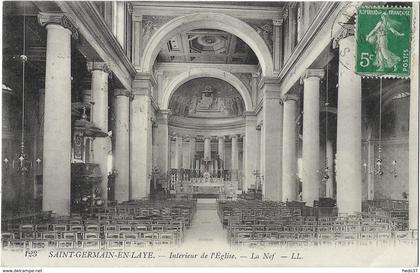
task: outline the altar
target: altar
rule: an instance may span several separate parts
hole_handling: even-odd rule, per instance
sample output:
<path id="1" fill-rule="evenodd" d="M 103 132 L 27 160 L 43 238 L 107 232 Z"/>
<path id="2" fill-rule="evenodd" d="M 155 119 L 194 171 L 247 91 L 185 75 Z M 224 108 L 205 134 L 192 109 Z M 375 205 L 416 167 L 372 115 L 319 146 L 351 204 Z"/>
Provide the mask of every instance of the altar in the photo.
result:
<path id="1" fill-rule="evenodd" d="M 234 180 L 229 180 L 225 179 L 229 176 L 211 177 L 209 173 L 204 173 L 203 177 L 173 176 L 173 179 L 171 179 L 171 185 L 172 193 L 179 194 L 185 194 L 193 196 L 202 195 L 215 195 L 216 197 L 223 196 L 228 196 L 232 197 L 236 196 L 236 192 L 238 188 L 238 181 Z M 179 179 L 182 177 L 184 179 Z"/>

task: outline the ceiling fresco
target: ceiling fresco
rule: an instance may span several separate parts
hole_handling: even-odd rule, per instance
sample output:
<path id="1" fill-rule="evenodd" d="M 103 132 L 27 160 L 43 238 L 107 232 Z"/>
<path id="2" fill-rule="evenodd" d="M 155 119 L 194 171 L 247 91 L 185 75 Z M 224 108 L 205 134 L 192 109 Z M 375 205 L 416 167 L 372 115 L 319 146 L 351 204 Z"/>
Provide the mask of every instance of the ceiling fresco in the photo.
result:
<path id="1" fill-rule="evenodd" d="M 169 105 L 173 115 L 189 117 L 212 118 L 221 118 L 242 116 L 245 109 L 243 99 L 237 90 L 227 82 L 219 79 L 206 77 L 194 79 L 185 83 L 178 88 L 172 96 Z"/>

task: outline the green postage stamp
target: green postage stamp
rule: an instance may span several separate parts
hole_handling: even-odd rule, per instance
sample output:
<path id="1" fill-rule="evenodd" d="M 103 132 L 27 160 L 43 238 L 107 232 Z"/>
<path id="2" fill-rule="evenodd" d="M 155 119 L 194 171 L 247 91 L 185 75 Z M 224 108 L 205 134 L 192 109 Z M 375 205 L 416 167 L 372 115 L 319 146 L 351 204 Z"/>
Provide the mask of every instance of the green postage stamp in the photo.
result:
<path id="1" fill-rule="evenodd" d="M 394 77 L 410 77 L 411 55 L 411 24 L 412 12 L 411 8 L 390 7 L 363 6 L 358 9 L 357 14 L 356 38 L 357 40 L 356 63 L 356 73 L 366 76 L 381 77 L 379 76 Z"/>

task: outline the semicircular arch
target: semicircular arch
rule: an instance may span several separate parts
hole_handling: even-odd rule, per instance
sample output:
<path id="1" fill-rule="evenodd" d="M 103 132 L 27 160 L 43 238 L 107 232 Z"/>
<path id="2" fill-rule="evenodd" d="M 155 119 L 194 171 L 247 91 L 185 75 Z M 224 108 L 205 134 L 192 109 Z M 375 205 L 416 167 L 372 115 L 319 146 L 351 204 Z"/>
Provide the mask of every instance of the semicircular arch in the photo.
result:
<path id="1" fill-rule="evenodd" d="M 140 72 L 148 73 L 152 71 L 155 60 L 163 44 L 178 33 L 195 29 L 215 29 L 225 31 L 238 37 L 242 40 L 253 50 L 257 57 L 261 67 L 263 76 L 273 76 L 273 63 L 271 53 L 263 39 L 253 28 L 246 23 L 238 19 L 228 15 L 215 13 L 197 13 L 195 14 L 178 17 L 168 22 L 156 31 L 146 45 L 141 60 Z"/>
<path id="2" fill-rule="evenodd" d="M 183 84 L 193 79 L 205 77 L 210 77 L 219 79 L 225 81 L 233 86 L 240 94 L 244 102 L 246 111 L 252 111 L 253 107 L 251 97 L 248 89 L 242 81 L 234 75 L 228 72 L 218 69 L 213 68 L 207 69 L 197 68 L 182 73 L 178 75 L 168 84 L 164 90 L 162 100 L 162 109 L 168 109 L 170 100 L 175 91 Z"/>

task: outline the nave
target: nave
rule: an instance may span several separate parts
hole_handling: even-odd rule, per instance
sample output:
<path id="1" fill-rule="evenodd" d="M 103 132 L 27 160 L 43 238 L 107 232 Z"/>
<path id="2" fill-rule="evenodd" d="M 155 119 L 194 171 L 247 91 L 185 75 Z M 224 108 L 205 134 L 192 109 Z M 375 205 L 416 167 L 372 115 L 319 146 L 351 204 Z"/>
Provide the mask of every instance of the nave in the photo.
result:
<path id="1" fill-rule="evenodd" d="M 2 247 L 9 253 L 22 253 L 27 249 L 89 250 L 172 249 L 273 249 L 364 247 L 377 250 L 406 246 L 414 250 L 418 237 L 418 78 L 363 77 L 353 70 L 359 37 L 354 33 L 357 8 L 345 2 L 258 2 L 192 3 L 187 7 L 184 3 L 105 1 L 28 1 L 4 3 L 2 171 Z M 338 16 L 350 6 L 349 16 Z"/>

